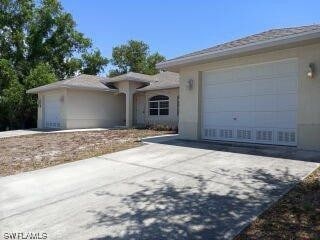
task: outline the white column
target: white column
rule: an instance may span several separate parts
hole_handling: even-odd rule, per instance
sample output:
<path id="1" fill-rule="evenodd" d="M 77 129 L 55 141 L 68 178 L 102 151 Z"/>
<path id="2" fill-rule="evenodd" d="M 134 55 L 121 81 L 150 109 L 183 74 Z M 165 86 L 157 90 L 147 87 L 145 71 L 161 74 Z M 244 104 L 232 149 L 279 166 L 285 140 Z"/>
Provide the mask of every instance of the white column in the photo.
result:
<path id="1" fill-rule="evenodd" d="M 126 94 L 126 127 L 132 127 L 133 119 L 133 94 L 129 92 L 127 93 Z"/>

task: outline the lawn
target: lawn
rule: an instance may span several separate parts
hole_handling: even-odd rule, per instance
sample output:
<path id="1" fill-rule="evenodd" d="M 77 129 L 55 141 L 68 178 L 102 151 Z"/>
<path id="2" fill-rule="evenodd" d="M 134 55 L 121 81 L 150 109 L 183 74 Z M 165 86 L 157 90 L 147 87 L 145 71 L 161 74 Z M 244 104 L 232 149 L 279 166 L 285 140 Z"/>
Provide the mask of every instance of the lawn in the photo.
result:
<path id="1" fill-rule="evenodd" d="M 14 137 L 0 139 L 0 176 L 4 176 L 16 174 L 21 172 L 30 171 L 56 165 L 101 155 L 130 148 L 138 146 L 142 144 L 140 139 L 144 137 L 173 133 L 168 131 L 145 130 L 137 129 L 133 129 L 125 130 L 113 130 L 95 131 L 79 132 L 57 133 L 47 133 Z"/>
<path id="2" fill-rule="evenodd" d="M 303 240 L 320 239 L 320 167 L 289 192 L 279 201 L 259 217 L 235 239 L 237 240 L 253 240 L 296 239 Z"/>

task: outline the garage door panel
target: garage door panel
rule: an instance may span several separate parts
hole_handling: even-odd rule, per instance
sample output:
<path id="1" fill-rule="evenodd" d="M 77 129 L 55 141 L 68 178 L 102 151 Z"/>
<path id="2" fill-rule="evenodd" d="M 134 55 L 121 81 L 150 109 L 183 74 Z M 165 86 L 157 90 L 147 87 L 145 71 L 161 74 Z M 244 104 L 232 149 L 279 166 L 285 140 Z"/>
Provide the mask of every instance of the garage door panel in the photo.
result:
<path id="1" fill-rule="evenodd" d="M 204 88 L 203 96 L 208 99 L 219 98 L 223 97 L 223 95 L 216 86 L 217 85 L 208 85 L 210 86 L 206 86 L 205 90 Z"/>
<path id="2" fill-rule="evenodd" d="M 206 86 L 214 85 L 219 84 L 223 84 L 233 82 L 237 79 L 234 76 L 234 72 L 232 71 L 217 71 L 213 72 L 205 72 L 203 78 L 205 82 L 204 82 Z"/>
<path id="3" fill-rule="evenodd" d="M 270 128 L 274 127 L 276 117 L 276 113 L 274 112 L 254 112 L 254 120 L 255 124 L 254 126 L 258 128 Z"/>
<path id="4" fill-rule="evenodd" d="M 238 128 L 236 127 L 245 128 L 249 128 L 254 125 L 254 112 L 245 112 L 241 111 L 243 112 L 234 112 L 232 116 L 232 127 Z"/>
<path id="5" fill-rule="evenodd" d="M 276 89 L 276 84 L 274 79 L 264 79 L 260 81 L 253 81 L 253 95 L 257 95 L 274 94 Z"/>
<path id="6" fill-rule="evenodd" d="M 255 104 L 254 110 L 257 111 L 265 111 L 269 112 L 276 111 L 277 107 L 276 108 L 277 100 L 277 99 L 275 95 L 260 95 L 254 97 L 254 106 Z"/>
<path id="7" fill-rule="evenodd" d="M 234 81 L 245 81 L 252 78 L 253 74 L 252 68 L 250 66 L 249 68 L 245 68 L 245 69 L 238 68 L 233 71 L 235 71 L 235 75 L 237 80 Z"/>
<path id="8" fill-rule="evenodd" d="M 295 128 L 297 124 L 296 113 L 296 111 L 278 111 L 280 112 L 276 112 L 276 119 L 275 126 L 279 127 L 280 128 Z"/>
<path id="9" fill-rule="evenodd" d="M 220 127 L 235 128 L 239 127 L 244 128 L 250 128 L 250 126 L 253 126 L 254 122 L 254 112 L 215 112 L 211 113 L 206 113 L 206 118 L 203 123 L 204 123 L 204 126 L 209 127 L 217 127 L 222 128 Z"/>
<path id="10" fill-rule="evenodd" d="M 297 109 L 297 95 L 295 94 L 287 94 L 283 95 L 278 95 L 276 96 L 277 100 L 277 105 L 276 103 L 277 109 L 277 111 L 296 111 Z"/>
<path id="11" fill-rule="evenodd" d="M 233 116 L 235 115 L 231 112 L 212 112 L 214 113 L 209 112 L 211 113 L 206 113 L 206 117 L 207 116 L 204 120 L 204 126 L 214 126 L 219 127 L 228 126 L 232 126 L 234 123 Z"/>
<path id="12" fill-rule="evenodd" d="M 46 95 L 45 98 L 44 118 L 46 128 L 59 128 L 61 127 L 60 120 L 60 111 L 61 107 L 60 98 L 61 97 L 60 94 L 53 94 L 51 95 Z"/>
<path id="13" fill-rule="evenodd" d="M 207 98 L 227 98 L 231 97 L 248 96 L 252 95 L 252 85 L 250 81 L 246 81 L 242 82 L 232 83 L 221 84 L 206 86 L 206 87 L 204 91 L 204 96 Z"/>
<path id="14" fill-rule="evenodd" d="M 277 94 L 295 93 L 297 92 L 297 77 L 285 77 L 277 79 Z"/>
<path id="15" fill-rule="evenodd" d="M 298 77 L 296 60 L 289 60 L 287 61 L 277 62 L 254 65 L 204 73 L 203 78 L 203 136 L 207 139 L 248 142 L 253 142 L 269 144 L 290 145 L 296 145 L 297 141 L 297 121 L 296 117 L 297 113 L 297 87 Z"/>
<path id="16" fill-rule="evenodd" d="M 275 139 L 275 143 L 279 145 L 288 145 L 295 146 L 297 143 L 297 133 L 296 129 L 290 129 L 284 128 L 286 129 L 278 129 L 275 131 L 276 133 Z"/>
<path id="17" fill-rule="evenodd" d="M 254 100 L 253 102 L 254 97 L 252 96 L 249 96 L 245 97 L 235 97 L 224 99 L 208 99 L 204 104 L 203 110 L 206 112 L 211 112 L 230 111 L 240 111 L 238 110 L 245 111 L 253 111 L 254 109 Z"/>
<path id="18" fill-rule="evenodd" d="M 276 72 L 280 75 L 288 75 L 297 76 L 298 74 L 298 64 L 296 59 L 291 59 L 291 60 L 279 62 L 278 64 L 271 63 L 275 69 Z"/>

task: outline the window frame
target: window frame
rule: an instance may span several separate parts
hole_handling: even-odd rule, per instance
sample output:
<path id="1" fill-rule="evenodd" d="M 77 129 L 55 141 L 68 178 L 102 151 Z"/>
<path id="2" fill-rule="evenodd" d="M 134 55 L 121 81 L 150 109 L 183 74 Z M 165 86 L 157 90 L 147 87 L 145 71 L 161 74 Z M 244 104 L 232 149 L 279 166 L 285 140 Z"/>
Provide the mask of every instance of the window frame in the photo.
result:
<path id="1" fill-rule="evenodd" d="M 149 97 L 148 106 L 148 110 L 149 116 L 169 116 L 169 97 L 164 95 L 156 95 L 150 98 Z M 165 110 L 166 114 L 161 114 L 161 110 Z M 152 109 L 155 113 L 156 111 L 156 114 L 151 114 Z M 164 107 L 160 105 L 162 105 L 164 104 L 164 102 L 166 106 Z M 156 102 L 156 106 L 152 106 L 150 105 L 155 104 Z"/>

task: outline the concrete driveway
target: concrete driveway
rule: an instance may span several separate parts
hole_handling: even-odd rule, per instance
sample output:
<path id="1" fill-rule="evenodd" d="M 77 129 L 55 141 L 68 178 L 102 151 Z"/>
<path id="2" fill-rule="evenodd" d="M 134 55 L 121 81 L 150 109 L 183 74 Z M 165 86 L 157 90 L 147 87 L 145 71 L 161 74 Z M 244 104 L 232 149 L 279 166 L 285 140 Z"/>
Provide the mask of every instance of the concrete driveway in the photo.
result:
<path id="1" fill-rule="evenodd" d="M 290 149 L 276 148 L 265 148 L 257 149 L 173 140 L 166 143 L 149 143 L 140 147 L 98 157 L 22 174 L 0 178 L 0 239 L 10 232 L 47 234 L 48 239 L 219 239 L 230 239 L 260 213 L 287 191 L 298 181 L 304 177 L 318 166 L 319 153 L 294 151 Z"/>

